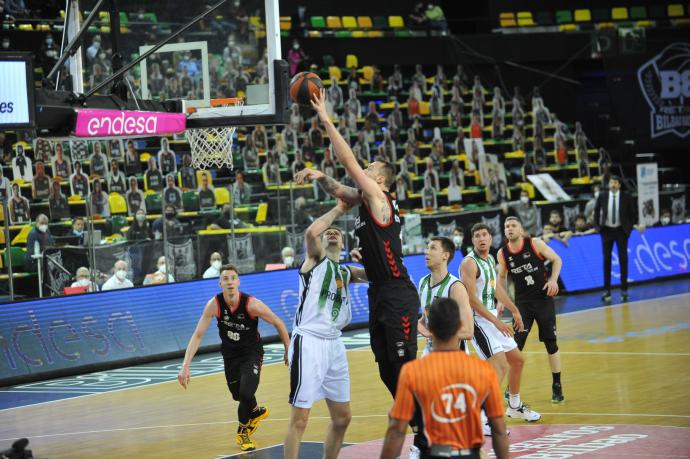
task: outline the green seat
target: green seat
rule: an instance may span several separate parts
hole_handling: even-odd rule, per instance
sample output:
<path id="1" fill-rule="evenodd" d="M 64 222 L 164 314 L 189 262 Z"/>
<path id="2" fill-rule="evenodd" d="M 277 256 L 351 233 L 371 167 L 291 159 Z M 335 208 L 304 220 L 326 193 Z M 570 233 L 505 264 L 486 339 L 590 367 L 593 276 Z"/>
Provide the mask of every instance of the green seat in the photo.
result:
<path id="1" fill-rule="evenodd" d="M 187 191 L 183 193 L 182 197 L 183 203 L 183 207 L 186 212 L 192 211 L 199 211 L 199 202 L 198 195 L 196 191 Z"/>
<path id="2" fill-rule="evenodd" d="M 407 38 L 411 36 L 411 34 L 409 30 L 396 30 L 395 33 L 395 37 L 402 38 Z"/>
<path id="3" fill-rule="evenodd" d="M 128 224 L 127 218 L 121 215 L 117 215 L 112 217 L 111 217 L 110 221 L 111 225 L 111 229 L 112 233 L 120 233 L 122 228 L 129 225 Z"/>
<path id="4" fill-rule="evenodd" d="M 554 23 L 554 19 L 553 15 L 551 11 L 540 11 L 535 14 L 535 22 L 539 25 L 544 26 L 553 25 Z"/>
<path id="5" fill-rule="evenodd" d="M 646 20 L 647 18 L 647 11 L 645 6 L 634 6 L 630 7 L 630 18 L 633 20 Z"/>
<path id="6" fill-rule="evenodd" d="M 123 26 L 127 26 L 128 24 L 128 17 L 126 12 L 121 11 L 119 14 L 120 20 L 120 24 Z"/>
<path id="7" fill-rule="evenodd" d="M 145 199 L 146 210 L 148 214 L 156 213 L 160 213 L 162 210 L 162 199 L 160 193 L 149 193 L 151 194 L 146 194 Z"/>
<path id="8" fill-rule="evenodd" d="M 573 23 L 573 18 L 572 13 L 570 10 L 560 10 L 556 11 L 556 23 L 559 24 Z"/>
<path id="9" fill-rule="evenodd" d="M 17 272 L 18 270 L 23 268 L 25 264 L 25 254 L 24 250 L 20 247 L 10 247 L 10 255 L 12 266 L 13 272 Z M 8 264 L 8 257 L 5 249 L 2 252 L 2 258 L 3 268 L 7 268 Z"/>
<path id="10" fill-rule="evenodd" d="M 351 31 L 347 30 L 339 30 L 335 32 L 335 37 L 338 38 L 351 38 L 352 34 Z"/>
<path id="11" fill-rule="evenodd" d="M 374 16 L 373 19 L 373 25 L 375 29 L 384 29 L 388 28 L 388 21 L 386 17 L 380 16 Z"/>
<path id="12" fill-rule="evenodd" d="M 326 23 L 324 17 L 322 16 L 312 16 L 310 19 L 312 28 L 323 29 L 326 27 Z"/>

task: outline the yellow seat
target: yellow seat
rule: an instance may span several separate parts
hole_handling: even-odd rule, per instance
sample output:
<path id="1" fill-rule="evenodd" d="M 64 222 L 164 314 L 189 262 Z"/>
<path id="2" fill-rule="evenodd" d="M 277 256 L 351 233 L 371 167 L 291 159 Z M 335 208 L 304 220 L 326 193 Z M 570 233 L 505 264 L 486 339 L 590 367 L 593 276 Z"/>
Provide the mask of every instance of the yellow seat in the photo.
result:
<path id="1" fill-rule="evenodd" d="M 327 16 L 326 21 L 327 27 L 331 29 L 339 29 L 343 27 L 340 17 L 336 16 Z"/>
<path id="2" fill-rule="evenodd" d="M 308 33 L 308 37 L 311 38 L 319 38 L 323 35 L 322 34 L 320 31 L 316 30 L 309 30 Z"/>
<path id="3" fill-rule="evenodd" d="M 419 114 L 422 115 L 427 115 L 427 117 L 430 113 L 430 103 L 425 101 L 419 101 Z"/>
<path id="4" fill-rule="evenodd" d="M 365 29 L 369 29 L 373 27 L 373 23 L 371 17 L 369 16 L 358 16 L 357 19 L 358 27 L 361 28 Z"/>
<path id="5" fill-rule="evenodd" d="M 146 152 L 140 154 L 140 160 L 141 162 L 145 162 L 147 163 L 149 159 L 150 159 L 152 155 L 150 153 Z"/>
<path id="6" fill-rule="evenodd" d="M 218 187 L 214 189 L 215 201 L 217 206 L 221 206 L 230 202 L 230 194 L 229 190 L 225 187 Z"/>
<path id="7" fill-rule="evenodd" d="M 333 81 L 333 78 L 336 82 L 336 83 L 340 81 L 342 77 L 341 70 L 339 67 L 335 66 L 329 66 L 328 70 L 329 74 L 329 76 Z"/>
<path id="8" fill-rule="evenodd" d="M 345 66 L 349 69 L 353 67 L 357 68 L 358 66 L 358 59 L 356 55 L 351 54 L 347 54 L 346 57 L 346 62 Z"/>
<path id="9" fill-rule="evenodd" d="M 33 226 L 29 225 L 23 225 L 20 230 L 20 231 L 11 242 L 11 245 L 19 245 L 26 244 L 28 237 L 29 234 Z"/>
<path id="10" fill-rule="evenodd" d="M 575 22 L 591 22 L 591 11 L 588 9 L 576 9 L 574 13 L 574 18 Z"/>
<path id="11" fill-rule="evenodd" d="M 391 28 L 403 28 L 405 25 L 402 16 L 389 16 L 388 21 L 390 29 Z"/>
<path id="12" fill-rule="evenodd" d="M 280 26 L 280 30 L 283 31 L 290 31 L 292 27 L 292 22 L 290 21 L 283 21 L 281 17 Z"/>
<path id="13" fill-rule="evenodd" d="M 365 81 L 365 83 L 369 83 L 371 81 L 373 74 L 373 67 L 371 66 L 366 66 L 362 67 L 362 77 Z"/>
<path id="14" fill-rule="evenodd" d="M 502 12 L 499 16 L 500 22 L 500 26 L 503 27 L 515 27 L 517 24 L 516 19 L 514 13 L 510 12 Z"/>
<path id="15" fill-rule="evenodd" d="M 257 224 L 261 224 L 265 222 L 267 217 L 268 204 L 266 203 L 261 203 L 258 207 L 256 215 L 255 221 Z"/>
<path id="16" fill-rule="evenodd" d="M 683 5 L 679 4 L 669 4 L 667 7 L 667 13 L 668 17 L 680 17 L 684 16 Z"/>
<path id="17" fill-rule="evenodd" d="M 559 31 L 564 32 L 575 31 L 577 30 L 577 26 L 574 24 L 561 24 L 559 27 Z"/>
<path id="18" fill-rule="evenodd" d="M 613 21 L 627 20 L 628 18 L 628 11 L 627 7 L 616 7 L 612 8 L 612 12 L 611 16 Z"/>
<path id="19" fill-rule="evenodd" d="M 125 198 L 120 193 L 114 192 L 109 193 L 109 205 L 111 214 L 127 214 L 127 204 Z"/>
<path id="20" fill-rule="evenodd" d="M 367 30 L 366 36 L 370 38 L 379 38 L 383 37 L 383 32 L 379 30 L 369 30 L 368 32 Z"/>
<path id="21" fill-rule="evenodd" d="M 523 27 L 527 27 L 536 25 L 533 19 L 532 14 L 531 12 L 522 11 L 517 13 L 517 20 L 518 26 Z"/>
<path id="22" fill-rule="evenodd" d="M 365 32 L 360 30 L 355 30 L 353 31 L 352 32 L 352 38 L 361 38 L 365 37 Z"/>
<path id="23" fill-rule="evenodd" d="M 357 28 L 357 22 L 355 17 L 353 16 L 343 16 L 342 19 L 342 27 L 346 28 L 351 29 Z"/>

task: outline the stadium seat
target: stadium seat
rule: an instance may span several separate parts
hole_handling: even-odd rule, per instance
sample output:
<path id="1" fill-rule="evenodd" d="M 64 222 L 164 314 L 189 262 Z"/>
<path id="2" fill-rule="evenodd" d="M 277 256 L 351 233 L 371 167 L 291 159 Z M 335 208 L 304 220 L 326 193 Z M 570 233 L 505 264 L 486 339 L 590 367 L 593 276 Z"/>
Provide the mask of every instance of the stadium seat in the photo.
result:
<path id="1" fill-rule="evenodd" d="M 109 193 L 109 205 L 111 214 L 127 214 L 127 204 L 125 199 L 120 193 L 114 192 Z"/>
<path id="2" fill-rule="evenodd" d="M 630 18 L 634 20 L 643 20 L 647 19 L 647 10 L 645 6 L 632 6 L 630 9 Z"/>
<path id="3" fill-rule="evenodd" d="M 553 25 L 554 21 L 553 14 L 551 11 L 538 11 L 535 16 L 535 20 L 538 26 L 539 25 L 544 26 Z"/>
<path id="4" fill-rule="evenodd" d="M 23 268 L 25 264 L 25 252 L 23 248 L 19 247 L 10 247 L 10 255 L 9 257 L 12 264 L 13 271 L 15 272 L 18 270 Z M 8 258 L 6 250 L 2 250 L 2 267 L 5 268 L 8 266 Z"/>
<path id="5" fill-rule="evenodd" d="M 352 29 L 357 28 L 357 22 L 355 17 L 353 16 L 343 16 L 342 19 L 342 27 L 345 28 Z"/>
<path id="6" fill-rule="evenodd" d="M 335 33 L 335 37 L 338 38 L 349 38 L 352 36 L 352 32 L 348 30 L 337 30 Z"/>
<path id="7" fill-rule="evenodd" d="M 326 23 L 323 17 L 321 16 L 312 16 L 310 19 L 312 29 L 313 28 L 322 29 L 326 27 Z"/>
<path id="8" fill-rule="evenodd" d="M 290 31 L 292 28 L 292 20 L 290 16 L 281 16 L 280 19 L 280 30 L 283 31 Z"/>
<path id="9" fill-rule="evenodd" d="M 199 211 L 199 202 L 198 195 L 196 191 L 184 191 L 182 197 L 184 210 L 188 212 Z"/>
<path id="10" fill-rule="evenodd" d="M 114 215 L 110 220 L 112 233 L 120 233 L 122 229 L 128 225 L 128 221 L 127 221 L 126 217 L 125 217 L 121 215 Z"/>
<path id="11" fill-rule="evenodd" d="M 347 54 L 346 57 L 345 67 L 349 69 L 353 67 L 357 68 L 358 66 L 358 59 L 356 55 L 351 54 Z"/>
<path id="12" fill-rule="evenodd" d="M 560 10 L 556 11 L 556 23 L 559 24 L 573 23 L 573 18 L 572 13 L 570 10 Z"/>
<path id="13" fill-rule="evenodd" d="M 594 8 L 592 11 L 592 18 L 593 22 L 607 22 L 611 20 L 610 10 L 606 8 Z"/>
<path id="14" fill-rule="evenodd" d="M 670 4 L 668 5 L 667 6 L 667 14 L 669 18 L 683 17 L 684 15 L 684 9 L 682 5 L 680 4 Z"/>
<path id="15" fill-rule="evenodd" d="M 533 19 L 532 13 L 527 11 L 522 11 L 517 13 L 517 23 L 519 27 L 528 27 L 536 25 Z"/>
<path id="16" fill-rule="evenodd" d="M 160 213 L 162 210 L 162 200 L 160 194 L 149 190 L 145 196 L 145 202 L 147 214 Z"/>
<path id="17" fill-rule="evenodd" d="M 326 19 L 326 23 L 328 28 L 331 29 L 339 29 L 343 27 L 340 17 L 336 16 L 328 16 Z"/>
<path id="18" fill-rule="evenodd" d="M 329 66 L 328 69 L 329 77 L 337 82 L 341 81 L 342 77 L 341 69 L 339 67 L 335 66 Z"/>
<path id="19" fill-rule="evenodd" d="M 666 12 L 663 6 L 664 5 L 650 5 L 649 8 L 649 17 L 654 20 L 662 19 L 666 18 Z"/>
<path id="20" fill-rule="evenodd" d="M 358 16 L 357 19 L 358 27 L 364 29 L 369 29 L 373 27 L 373 23 L 371 17 L 369 16 Z"/>
<path id="21" fill-rule="evenodd" d="M 373 19 L 373 24 L 374 28 L 379 29 L 384 29 L 388 28 L 388 19 L 382 16 L 375 16 Z"/>
<path id="22" fill-rule="evenodd" d="M 577 9 L 574 13 L 574 18 L 575 22 L 591 22 L 592 17 L 591 16 L 591 11 L 588 9 Z"/>
<path id="23" fill-rule="evenodd" d="M 261 224 L 265 223 L 267 216 L 268 208 L 268 204 L 266 203 L 259 203 L 255 219 L 255 223 L 260 224 Z"/>
<path id="24" fill-rule="evenodd" d="M 405 25 L 402 16 L 389 16 L 388 20 L 388 24 L 390 28 L 403 28 Z"/>
<path id="25" fill-rule="evenodd" d="M 362 38 L 366 36 L 365 31 L 359 30 L 353 30 L 351 34 L 352 38 Z"/>
<path id="26" fill-rule="evenodd" d="M 404 38 L 411 37 L 412 35 L 411 31 L 407 30 L 395 30 L 394 32 L 394 36 L 398 38 Z"/>
<path id="27" fill-rule="evenodd" d="M 515 14 L 511 12 L 501 12 L 499 16 L 499 22 L 501 27 L 515 27 L 517 24 L 515 17 Z"/>
<path id="28" fill-rule="evenodd" d="M 371 66 L 363 66 L 362 69 L 362 76 L 363 84 L 366 84 L 370 82 L 372 78 L 373 74 L 373 67 Z"/>
<path id="29" fill-rule="evenodd" d="M 215 200 L 216 206 L 221 206 L 230 202 L 230 193 L 227 187 L 217 187 L 214 190 Z"/>
<path id="30" fill-rule="evenodd" d="M 430 103 L 426 101 L 419 101 L 419 114 L 423 116 L 427 116 L 430 115 Z"/>
<path id="31" fill-rule="evenodd" d="M 311 38 L 318 38 L 322 37 L 322 33 L 320 31 L 316 30 L 309 30 L 308 33 L 308 37 Z"/>
<path id="32" fill-rule="evenodd" d="M 30 232 L 33 226 L 28 224 L 22 226 L 18 234 L 11 240 L 11 245 L 25 245 L 27 241 Z"/>
<path id="33" fill-rule="evenodd" d="M 578 31 L 578 26 L 574 24 L 570 23 L 572 24 L 561 24 L 559 27 L 559 31 L 564 32 Z"/>
<path id="34" fill-rule="evenodd" d="M 627 20 L 628 18 L 628 9 L 625 7 L 613 7 L 611 11 L 611 14 L 612 20 L 617 21 Z"/>
<path id="35" fill-rule="evenodd" d="M 380 38 L 384 36 L 383 31 L 377 30 L 370 30 L 366 32 L 366 36 L 370 38 Z"/>

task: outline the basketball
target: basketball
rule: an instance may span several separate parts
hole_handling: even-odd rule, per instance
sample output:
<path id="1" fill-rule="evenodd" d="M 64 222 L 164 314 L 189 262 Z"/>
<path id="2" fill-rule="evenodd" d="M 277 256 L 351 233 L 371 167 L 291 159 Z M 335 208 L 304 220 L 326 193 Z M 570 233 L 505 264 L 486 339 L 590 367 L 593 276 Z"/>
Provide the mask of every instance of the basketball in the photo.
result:
<path id="1" fill-rule="evenodd" d="M 318 96 L 321 89 L 324 87 L 322 81 L 318 75 L 312 72 L 300 72 L 293 77 L 290 83 L 290 95 L 293 102 L 305 107 L 311 107 L 310 102 L 313 96 Z"/>

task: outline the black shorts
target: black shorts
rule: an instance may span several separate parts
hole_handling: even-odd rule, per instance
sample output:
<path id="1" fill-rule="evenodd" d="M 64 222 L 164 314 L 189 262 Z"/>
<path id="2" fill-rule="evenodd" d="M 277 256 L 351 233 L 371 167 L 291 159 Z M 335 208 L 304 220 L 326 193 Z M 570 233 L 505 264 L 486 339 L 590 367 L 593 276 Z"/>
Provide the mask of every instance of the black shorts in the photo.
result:
<path id="1" fill-rule="evenodd" d="M 522 317 L 526 332 L 529 333 L 533 325 L 535 320 L 539 330 L 539 340 L 542 342 L 556 339 L 556 318 L 554 301 L 551 297 L 544 299 L 532 300 L 516 302 L 518 308 Z"/>
<path id="2" fill-rule="evenodd" d="M 370 312 L 369 317 L 369 329 L 371 346 L 377 362 L 386 360 L 393 361 L 408 361 L 416 358 L 417 348 L 417 324 L 420 307 L 418 292 L 410 280 L 393 280 L 371 284 L 368 290 L 368 296 Z"/>
<path id="3" fill-rule="evenodd" d="M 230 353 L 222 352 L 226 381 L 234 400 L 239 400 L 239 396 L 241 388 L 248 388 L 250 392 L 255 392 L 259 382 L 263 359 L 263 347 L 256 349 L 248 349 L 240 353 L 236 352 Z"/>

